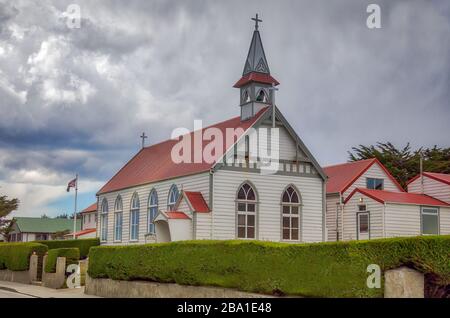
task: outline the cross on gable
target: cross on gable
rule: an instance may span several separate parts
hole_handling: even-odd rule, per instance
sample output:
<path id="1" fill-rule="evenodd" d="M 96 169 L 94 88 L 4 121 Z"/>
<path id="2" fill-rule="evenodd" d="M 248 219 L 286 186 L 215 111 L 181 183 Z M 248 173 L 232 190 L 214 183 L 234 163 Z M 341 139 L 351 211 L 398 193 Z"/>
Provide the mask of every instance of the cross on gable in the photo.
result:
<path id="1" fill-rule="evenodd" d="M 258 14 L 257 13 L 255 18 L 251 18 L 251 20 L 255 21 L 255 30 L 258 30 L 259 25 L 257 24 L 260 22 L 264 22 L 260 19 L 259 18 Z"/>

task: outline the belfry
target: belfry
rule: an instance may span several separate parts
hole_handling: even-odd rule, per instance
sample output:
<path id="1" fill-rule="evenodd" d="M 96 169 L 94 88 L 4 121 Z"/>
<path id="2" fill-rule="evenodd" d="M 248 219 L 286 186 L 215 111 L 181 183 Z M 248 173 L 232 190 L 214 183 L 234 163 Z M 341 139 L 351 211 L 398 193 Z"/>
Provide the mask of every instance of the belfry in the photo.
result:
<path id="1" fill-rule="evenodd" d="M 263 108 L 271 104 L 273 91 L 271 91 L 270 87 L 279 85 L 279 82 L 271 76 L 270 71 L 262 43 L 259 31 L 259 22 L 262 22 L 256 13 L 256 18 L 252 18 L 255 22 L 255 28 L 242 75 L 241 79 L 233 86 L 240 89 L 241 120 L 246 120 L 253 117 L 256 114 Z"/>

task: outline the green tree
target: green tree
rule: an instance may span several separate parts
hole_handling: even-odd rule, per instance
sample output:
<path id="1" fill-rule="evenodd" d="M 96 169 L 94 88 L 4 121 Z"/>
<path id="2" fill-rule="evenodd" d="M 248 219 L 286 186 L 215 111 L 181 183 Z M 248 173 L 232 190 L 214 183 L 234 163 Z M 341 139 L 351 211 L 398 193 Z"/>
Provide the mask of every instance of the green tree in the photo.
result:
<path id="1" fill-rule="evenodd" d="M 352 147 L 352 151 L 348 151 L 350 161 L 355 161 L 373 158 L 377 158 L 399 182 L 405 188 L 407 181 L 420 173 L 420 158 L 422 153 L 423 163 L 423 170 L 427 172 L 450 173 L 450 148 L 442 148 L 435 146 L 432 148 L 426 148 L 422 147 L 416 150 L 412 150 L 408 142 L 404 148 L 398 148 L 390 142 L 384 143 L 378 142 L 377 144 L 368 146 L 360 145 L 357 147 Z"/>
<path id="2" fill-rule="evenodd" d="M 7 196 L 0 196 L 0 234 L 6 235 L 7 236 L 10 230 L 10 226 L 11 220 L 7 220 L 6 218 L 12 211 L 17 210 L 19 204 L 19 200 L 17 199 L 8 199 Z"/>

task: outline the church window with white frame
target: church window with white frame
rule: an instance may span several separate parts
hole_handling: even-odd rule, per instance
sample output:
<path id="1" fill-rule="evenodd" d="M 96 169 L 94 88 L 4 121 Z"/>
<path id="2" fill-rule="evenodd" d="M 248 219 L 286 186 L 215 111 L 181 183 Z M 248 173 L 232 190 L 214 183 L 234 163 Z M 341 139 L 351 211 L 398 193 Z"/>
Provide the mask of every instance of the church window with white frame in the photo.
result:
<path id="1" fill-rule="evenodd" d="M 130 240 L 133 241 L 137 241 L 139 237 L 139 220 L 140 206 L 139 197 L 137 193 L 135 193 L 132 198 L 131 202 L 130 219 Z"/>
<path id="2" fill-rule="evenodd" d="M 237 237 L 244 239 L 256 239 L 256 212 L 257 200 L 256 193 L 254 189 L 250 184 L 246 182 L 239 189 L 237 193 Z"/>
<path id="3" fill-rule="evenodd" d="M 288 186 L 283 193 L 282 198 L 282 236 L 283 240 L 294 241 L 299 241 L 299 228 L 300 201 L 299 196 L 297 192 L 293 186 Z"/>

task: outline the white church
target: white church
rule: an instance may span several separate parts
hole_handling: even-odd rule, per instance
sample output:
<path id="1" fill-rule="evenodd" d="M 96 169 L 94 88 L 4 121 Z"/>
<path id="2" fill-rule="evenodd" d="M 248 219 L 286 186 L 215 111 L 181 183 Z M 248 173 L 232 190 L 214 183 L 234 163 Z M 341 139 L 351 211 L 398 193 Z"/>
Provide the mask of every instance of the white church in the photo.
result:
<path id="1" fill-rule="evenodd" d="M 279 83 L 271 75 L 258 28 L 260 20 L 256 17 L 254 31 L 242 76 L 233 87 L 239 88 L 239 104 L 240 115 L 197 131 L 143 148 L 110 179 L 97 193 L 99 217 L 97 232 L 103 244 L 113 245 L 207 239 L 220 240 L 236 239 L 293 242 L 318 242 L 326 240 L 325 221 L 326 177 L 321 167 L 275 104 L 275 90 Z M 174 162 L 173 152 L 180 142 L 194 140 L 199 136 L 201 152 L 211 149 L 209 131 L 226 135 L 230 130 L 234 132 L 231 143 L 227 142 L 211 152 L 212 160 L 194 158 L 193 162 Z M 272 171 L 267 171 L 267 162 L 271 162 Z M 253 146 L 256 140 L 256 153 Z"/>

